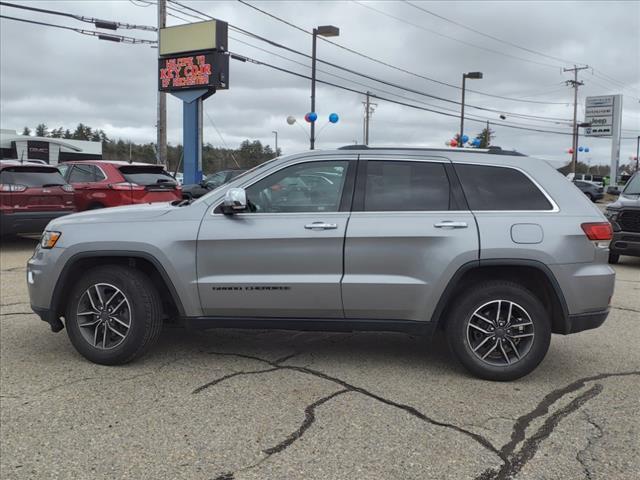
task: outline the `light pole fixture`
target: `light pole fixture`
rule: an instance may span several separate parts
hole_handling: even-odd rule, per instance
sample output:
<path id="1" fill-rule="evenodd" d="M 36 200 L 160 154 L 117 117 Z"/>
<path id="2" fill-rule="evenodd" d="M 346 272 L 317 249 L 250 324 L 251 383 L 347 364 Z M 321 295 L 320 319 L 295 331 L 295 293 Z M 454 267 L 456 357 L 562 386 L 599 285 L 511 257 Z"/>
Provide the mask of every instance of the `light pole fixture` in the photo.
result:
<path id="1" fill-rule="evenodd" d="M 315 112 L 315 94 L 316 72 L 316 52 L 317 36 L 319 35 L 325 37 L 334 37 L 339 36 L 339 28 L 331 25 L 327 25 L 325 26 L 319 26 L 313 29 L 312 38 L 312 68 L 311 91 L 311 107 L 310 112 Z M 310 149 L 314 151 L 315 145 L 315 121 L 312 121 L 310 131 Z"/>
<path id="2" fill-rule="evenodd" d="M 464 133 L 464 117 L 465 97 L 466 79 L 483 79 L 483 72 L 469 72 L 467 73 L 463 73 L 462 82 L 462 95 L 461 108 L 460 129 L 458 145 L 462 147 L 464 142 L 462 140 Z"/>
<path id="3" fill-rule="evenodd" d="M 278 156 L 278 132 L 276 131 L 272 131 L 272 132 L 275 136 L 275 151 L 274 158 Z"/>

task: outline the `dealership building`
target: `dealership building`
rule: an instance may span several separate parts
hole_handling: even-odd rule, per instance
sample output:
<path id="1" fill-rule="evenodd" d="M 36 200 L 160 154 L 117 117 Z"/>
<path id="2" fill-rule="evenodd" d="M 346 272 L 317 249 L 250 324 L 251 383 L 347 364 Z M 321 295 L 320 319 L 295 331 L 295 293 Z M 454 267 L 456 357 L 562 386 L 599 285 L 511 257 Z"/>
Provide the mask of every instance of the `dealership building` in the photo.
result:
<path id="1" fill-rule="evenodd" d="M 0 159 L 35 160 L 42 160 L 53 165 L 71 160 L 102 160 L 102 143 L 98 142 L 45 137 L 40 137 L 21 135 L 13 130 L 1 129 L 0 134 Z"/>

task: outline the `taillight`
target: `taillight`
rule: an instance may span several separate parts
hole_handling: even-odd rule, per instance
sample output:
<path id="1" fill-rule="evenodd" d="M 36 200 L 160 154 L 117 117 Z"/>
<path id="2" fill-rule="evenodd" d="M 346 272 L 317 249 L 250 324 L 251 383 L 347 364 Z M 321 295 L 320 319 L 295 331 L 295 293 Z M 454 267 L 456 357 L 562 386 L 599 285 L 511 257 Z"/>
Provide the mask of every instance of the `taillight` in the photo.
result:
<path id="1" fill-rule="evenodd" d="M 595 223 L 585 223 L 581 224 L 581 227 L 585 233 L 589 240 L 596 241 L 607 241 L 612 239 L 613 235 L 611 224 L 608 222 L 599 222 Z"/>
<path id="2" fill-rule="evenodd" d="M 0 184 L 0 191 L 5 192 L 22 192 L 26 191 L 28 187 L 24 185 L 16 184 Z"/>
<path id="3" fill-rule="evenodd" d="M 109 184 L 109 187 L 114 190 L 124 190 L 128 191 L 133 190 L 143 190 L 146 188 L 145 187 L 134 183 L 126 182 L 120 182 L 122 183 Z"/>
<path id="4" fill-rule="evenodd" d="M 61 186 L 62 190 L 64 190 L 66 192 L 74 192 L 74 190 L 73 186 L 69 184 L 66 184 Z"/>

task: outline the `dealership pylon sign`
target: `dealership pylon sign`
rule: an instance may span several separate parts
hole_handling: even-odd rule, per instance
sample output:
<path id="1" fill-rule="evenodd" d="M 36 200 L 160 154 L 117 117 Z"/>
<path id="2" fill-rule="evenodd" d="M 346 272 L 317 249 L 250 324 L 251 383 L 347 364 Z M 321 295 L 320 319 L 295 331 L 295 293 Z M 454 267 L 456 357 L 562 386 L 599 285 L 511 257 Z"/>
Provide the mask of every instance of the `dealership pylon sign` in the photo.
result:
<path id="1" fill-rule="evenodd" d="M 591 125 L 585 128 L 585 135 L 590 136 L 611 137 L 612 141 L 611 154 L 611 171 L 612 185 L 617 185 L 617 178 L 620 154 L 622 111 L 622 95 L 611 95 L 607 96 L 592 96 L 586 98 L 585 107 L 585 122 Z"/>
<path id="2" fill-rule="evenodd" d="M 217 91 L 229 88 L 229 56 L 227 51 L 228 23 L 217 20 L 168 27 L 159 30 L 158 91 L 171 93 L 183 102 L 183 147 L 184 183 L 199 183 L 202 179 L 202 125 L 203 101 Z"/>

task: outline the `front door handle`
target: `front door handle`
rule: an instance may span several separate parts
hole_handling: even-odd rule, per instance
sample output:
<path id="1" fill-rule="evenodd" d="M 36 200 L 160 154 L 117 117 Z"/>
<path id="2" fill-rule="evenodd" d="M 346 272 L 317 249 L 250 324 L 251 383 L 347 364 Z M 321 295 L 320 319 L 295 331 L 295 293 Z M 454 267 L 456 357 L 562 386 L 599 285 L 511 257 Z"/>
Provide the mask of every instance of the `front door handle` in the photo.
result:
<path id="1" fill-rule="evenodd" d="M 333 223 L 317 222 L 313 222 L 313 223 L 305 225 L 305 229 L 314 230 L 324 230 L 337 229 L 337 224 Z"/>
<path id="2" fill-rule="evenodd" d="M 458 229 L 461 228 L 468 228 L 468 224 L 466 222 L 448 221 L 444 221 L 434 224 L 434 227 L 437 228 Z"/>

